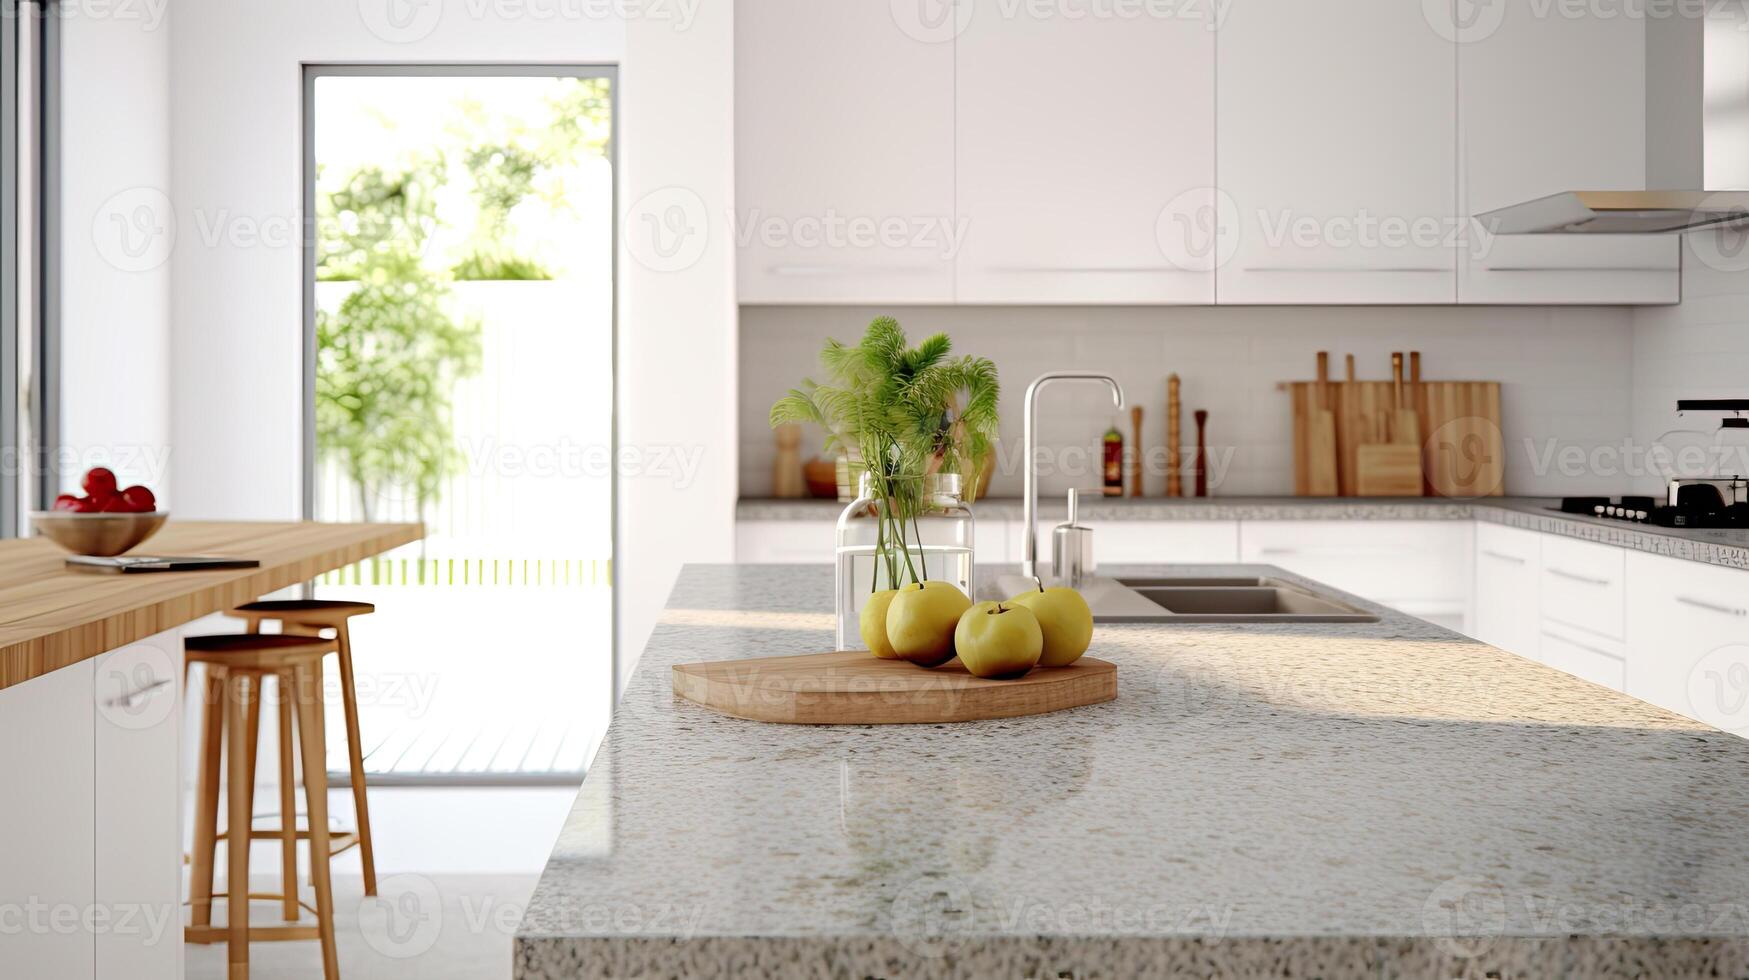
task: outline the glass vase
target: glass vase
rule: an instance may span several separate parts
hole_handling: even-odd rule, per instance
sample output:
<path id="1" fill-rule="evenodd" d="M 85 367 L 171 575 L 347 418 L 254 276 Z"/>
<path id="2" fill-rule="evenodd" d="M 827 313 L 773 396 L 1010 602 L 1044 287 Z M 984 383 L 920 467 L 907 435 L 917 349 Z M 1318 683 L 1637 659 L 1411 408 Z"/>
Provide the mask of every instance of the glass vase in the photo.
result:
<path id="1" fill-rule="evenodd" d="M 917 581 L 934 580 L 949 582 L 973 597 L 973 514 L 961 495 L 961 477 L 957 474 L 881 478 L 865 471 L 860 477 L 858 497 L 842 513 L 836 526 L 836 587 L 837 649 L 865 649 L 860 636 L 860 611 L 871 594 Z"/>

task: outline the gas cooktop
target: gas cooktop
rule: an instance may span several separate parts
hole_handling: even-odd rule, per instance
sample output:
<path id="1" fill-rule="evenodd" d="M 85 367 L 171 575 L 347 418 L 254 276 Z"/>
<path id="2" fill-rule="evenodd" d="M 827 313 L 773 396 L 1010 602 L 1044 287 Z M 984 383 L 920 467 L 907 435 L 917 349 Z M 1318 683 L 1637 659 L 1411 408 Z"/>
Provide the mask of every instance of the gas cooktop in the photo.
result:
<path id="1" fill-rule="evenodd" d="M 1550 508 L 1564 513 L 1672 528 L 1702 529 L 1721 528 L 1749 528 L 1749 504 L 1739 503 L 1711 506 L 1698 505 L 1672 506 L 1661 504 L 1652 496 L 1624 496 L 1617 498 L 1586 496 L 1563 498 L 1559 507 Z"/>

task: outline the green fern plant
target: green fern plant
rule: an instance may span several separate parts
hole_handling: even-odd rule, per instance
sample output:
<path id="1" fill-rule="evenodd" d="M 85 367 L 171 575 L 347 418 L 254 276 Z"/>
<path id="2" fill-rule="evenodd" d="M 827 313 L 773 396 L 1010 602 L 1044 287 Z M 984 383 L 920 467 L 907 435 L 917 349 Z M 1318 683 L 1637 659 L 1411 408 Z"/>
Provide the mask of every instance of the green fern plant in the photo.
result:
<path id="1" fill-rule="evenodd" d="M 998 425 L 999 380 L 995 366 L 989 359 L 967 356 L 953 357 L 951 342 L 945 334 L 934 334 L 911 348 L 899 323 L 889 316 L 873 320 L 859 343 L 852 345 L 829 339 L 820 356 L 827 380 L 824 384 L 808 379 L 773 404 L 770 424 L 813 423 L 826 431 L 826 452 L 844 454 L 870 476 L 876 493 L 884 498 L 884 524 L 877 553 L 888 564 L 888 581 L 897 587 L 903 573 L 916 582 L 928 576 L 915 546 L 916 517 L 924 502 L 923 477 L 938 473 L 960 473 L 967 500 L 974 499 L 976 478 L 994 448 Z"/>

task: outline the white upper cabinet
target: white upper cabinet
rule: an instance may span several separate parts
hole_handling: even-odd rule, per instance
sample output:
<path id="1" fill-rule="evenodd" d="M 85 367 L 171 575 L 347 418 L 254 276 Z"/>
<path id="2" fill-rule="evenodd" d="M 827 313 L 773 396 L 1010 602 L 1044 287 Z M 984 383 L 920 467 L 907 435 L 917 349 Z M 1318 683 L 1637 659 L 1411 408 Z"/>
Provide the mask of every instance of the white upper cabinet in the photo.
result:
<path id="1" fill-rule="evenodd" d="M 1455 46 L 1423 12 L 1425 4 L 1403 0 L 1242 0 L 1229 6 L 1219 34 L 1217 65 L 1217 174 L 1225 196 L 1216 298 L 1222 304 L 1455 303 L 1456 251 Z"/>
<path id="2" fill-rule="evenodd" d="M 957 259 L 957 299 L 972 303 L 1213 303 L 1214 65 L 1216 34 L 1210 4 L 1095 6 L 1073 17 L 1067 7 L 1000 0 L 964 0 L 972 10 L 957 40 L 957 205 L 965 239 Z"/>
<path id="3" fill-rule="evenodd" d="M 1472 216 L 1564 191 L 1646 189 L 1646 21 L 1614 10 L 1611 16 L 1504 2 L 1489 5 L 1461 4 L 1477 13 L 1477 19 L 1455 30 L 1459 83 L 1459 188 L 1462 213 Z M 1679 300 L 1680 235 L 1545 235 L 1491 236 L 1473 224 L 1467 231 L 1460 265 L 1459 298 L 1462 303 L 1673 303 Z"/>
<path id="4" fill-rule="evenodd" d="M 741 303 L 829 302 L 952 302 L 953 256 L 959 234 L 954 225 L 954 20 L 938 23 L 921 18 L 931 5 L 921 4 L 916 20 L 898 16 L 913 7 L 880 0 L 763 0 L 736 5 L 736 147 L 737 189 L 734 226 L 738 252 Z"/>

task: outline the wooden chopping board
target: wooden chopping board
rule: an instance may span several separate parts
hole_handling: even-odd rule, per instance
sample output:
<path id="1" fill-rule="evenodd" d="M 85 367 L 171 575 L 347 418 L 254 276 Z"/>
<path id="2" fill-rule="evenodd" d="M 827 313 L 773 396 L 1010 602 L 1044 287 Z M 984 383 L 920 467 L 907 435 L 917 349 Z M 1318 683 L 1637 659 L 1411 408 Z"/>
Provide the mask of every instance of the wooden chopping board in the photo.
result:
<path id="1" fill-rule="evenodd" d="M 1037 668 L 1018 680 L 992 680 L 973 677 L 955 660 L 936 669 L 924 669 L 902 661 L 878 659 L 862 650 L 796 656 L 714 661 L 674 665 L 671 679 L 675 694 L 729 715 L 757 721 L 796 724 L 914 724 L 956 722 L 1039 714 L 1113 700 L 1117 693 L 1116 666 L 1088 656 L 1065 668 Z"/>

